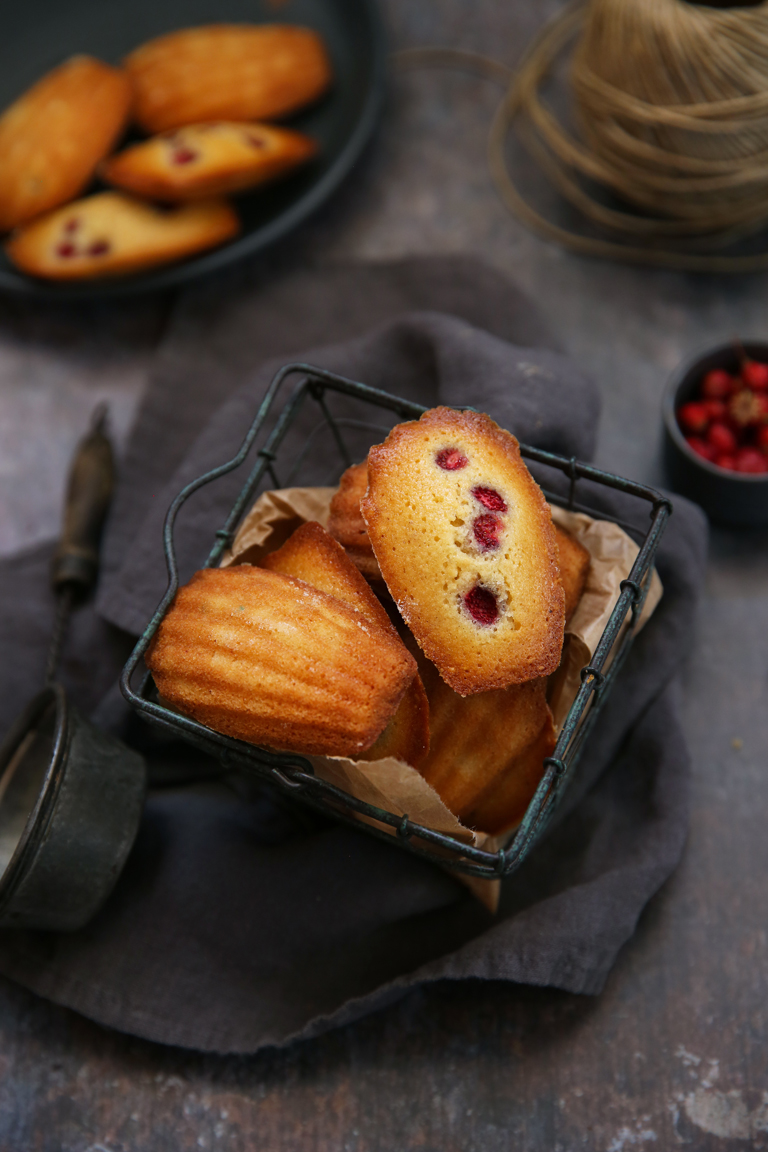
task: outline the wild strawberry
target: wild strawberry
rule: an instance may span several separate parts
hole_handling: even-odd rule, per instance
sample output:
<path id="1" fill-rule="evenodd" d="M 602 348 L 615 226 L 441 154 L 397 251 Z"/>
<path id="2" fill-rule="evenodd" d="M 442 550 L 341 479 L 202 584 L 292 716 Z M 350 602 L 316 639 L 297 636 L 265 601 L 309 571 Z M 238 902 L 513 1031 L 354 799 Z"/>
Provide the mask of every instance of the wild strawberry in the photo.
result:
<path id="1" fill-rule="evenodd" d="M 722 399 L 709 399 L 701 402 L 701 405 L 705 410 L 710 420 L 723 422 L 727 419 L 728 413 L 728 406 Z"/>
<path id="2" fill-rule="evenodd" d="M 709 423 L 709 417 L 703 402 L 689 402 L 681 406 L 677 413 L 678 420 L 684 431 L 694 434 L 699 434 L 705 431 Z"/>
<path id="3" fill-rule="evenodd" d="M 730 454 L 735 452 L 738 447 L 738 441 L 734 432 L 726 425 L 722 423 L 713 423 L 709 428 L 706 435 L 707 442 L 715 448 L 718 454 Z"/>
<path id="4" fill-rule="evenodd" d="M 718 454 L 716 449 L 704 440 L 698 437 L 686 437 L 686 441 L 689 446 L 696 454 L 710 462 L 714 463 Z"/>
<path id="5" fill-rule="evenodd" d="M 742 379 L 747 386 L 758 391 L 764 391 L 768 390 L 768 364 L 748 360 L 742 365 L 741 374 Z"/>
<path id="6" fill-rule="evenodd" d="M 758 449 L 751 447 L 744 447 L 737 452 L 735 467 L 737 471 L 745 473 L 763 473 L 768 472 L 768 460 Z"/>
<path id="7" fill-rule="evenodd" d="M 722 369 L 713 369 L 704 375 L 701 389 L 702 395 L 708 399 L 726 399 L 734 389 L 735 382 L 732 376 Z"/>

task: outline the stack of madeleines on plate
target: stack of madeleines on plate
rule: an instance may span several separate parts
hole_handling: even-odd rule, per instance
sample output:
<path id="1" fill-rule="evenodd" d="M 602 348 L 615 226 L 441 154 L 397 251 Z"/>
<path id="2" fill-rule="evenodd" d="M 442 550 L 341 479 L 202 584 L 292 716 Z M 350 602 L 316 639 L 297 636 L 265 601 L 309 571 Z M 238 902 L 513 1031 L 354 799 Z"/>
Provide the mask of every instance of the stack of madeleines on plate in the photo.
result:
<path id="1" fill-rule="evenodd" d="M 590 555 L 574 538 L 553 524 L 546 500 L 522 460 L 517 440 L 485 415 L 439 407 L 394 428 L 383 444 L 371 448 L 366 462 L 348 468 L 334 497 L 327 531 L 316 522 L 306 523 L 257 567 L 244 564 L 200 571 L 178 592 L 145 657 L 163 701 L 223 734 L 276 749 L 365 760 L 393 757 L 414 766 L 435 789 L 449 809 L 468 826 L 490 833 L 504 832 L 521 820 L 555 745 L 554 723 L 547 701 L 547 680 L 561 661 L 565 623 L 582 597 Z"/>
<path id="2" fill-rule="evenodd" d="M 311 29 L 289 25 L 220 25 L 178 30 L 138 47 L 116 68 L 86 55 L 73 57 L 43 77 L 0 116 L 0 232 L 11 232 L 4 248 L 12 262 L 25 273 L 52 280 L 69 281 L 127 274 L 187 257 L 232 239 L 240 230 L 239 217 L 226 197 L 287 175 L 317 156 L 317 143 L 306 134 L 267 122 L 287 116 L 323 97 L 333 81 L 330 62 L 321 38 Z M 130 125 L 149 136 L 113 153 Z M 96 179 L 110 188 L 76 200 Z"/>

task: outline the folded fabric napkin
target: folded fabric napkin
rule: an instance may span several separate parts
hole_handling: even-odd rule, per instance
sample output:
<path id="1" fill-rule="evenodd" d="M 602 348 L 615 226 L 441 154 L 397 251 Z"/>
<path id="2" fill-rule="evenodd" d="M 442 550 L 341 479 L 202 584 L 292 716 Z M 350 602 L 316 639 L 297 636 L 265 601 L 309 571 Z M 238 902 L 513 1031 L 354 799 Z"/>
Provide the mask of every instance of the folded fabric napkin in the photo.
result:
<path id="1" fill-rule="evenodd" d="M 469 259 L 441 258 L 311 270 L 268 281 L 208 285 L 182 298 L 162 349 L 130 443 L 108 532 L 98 601 L 75 615 L 62 676 L 75 703 L 147 753 L 154 783 L 137 842 L 115 890 L 93 923 L 75 934 L 0 931 L 0 971 L 39 993 L 106 1025 L 161 1042 L 220 1052 L 248 1052 L 316 1034 L 374 1010 L 429 980 L 474 978 L 508 980 L 597 994 L 644 906 L 677 864 L 686 832 L 688 760 L 677 711 L 674 678 L 688 646 L 704 569 L 705 519 L 694 506 L 678 499 L 656 563 L 666 590 L 660 606 L 634 647 L 591 738 L 559 820 L 517 873 L 504 882 L 499 913 L 492 917 L 450 874 L 357 831 L 308 814 L 240 777 L 204 780 L 213 765 L 181 743 L 159 738 L 128 712 L 114 685 L 120 666 L 164 591 L 166 580 L 160 533 L 166 507 L 183 483 L 234 454 L 275 367 L 291 358 L 309 361 L 425 404 L 472 404 L 531 444 L 589 459 L 600 414 L 597 391 L 557 349 L 545 323 L 528 301 L 499 274 Z M 45 544 L 0 564 L 0 724 L 4 729 L 40 683 L 52 618 L 46 571 L 52 546 Z M 237 475 L 203 490 L 181 516 L 177 538 L 182 573 L 199 566 L 243 479 Z M 332 459 L 319 441 L 300 482 L 329 484 Z M 594 507 L 626 517 L 628 497 L 595 488 Z M 361 459 L 374 436 L 357 429 L 355 451 Z M 291 434 L 298 446 L 310 430 L 308 411 Z"/>

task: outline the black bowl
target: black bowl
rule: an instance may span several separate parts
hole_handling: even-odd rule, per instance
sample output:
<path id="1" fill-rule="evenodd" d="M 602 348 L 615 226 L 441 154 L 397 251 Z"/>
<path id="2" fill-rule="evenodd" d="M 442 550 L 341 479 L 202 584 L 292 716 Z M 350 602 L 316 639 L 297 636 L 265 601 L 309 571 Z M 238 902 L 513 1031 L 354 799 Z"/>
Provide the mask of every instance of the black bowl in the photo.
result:
<path id="1" fill-rule="evenodd" d="M 183 262 L 124 277 L 61 285 L 31 278 L 14 269 L 0 248 L 0 290 L 37 298 L 67 300 L 125 295 L 170 288 L 214 271 L 261 250 L 293 230 L 333 193 L 358 159 L 375 126 L 383 97 L 386 59 L 385 40 L 375 0 L 290 0 L 278 4 L 273 0 L 65 0 L 27 0 L 17 5 L 5 4 L 0 42 L 0 110 L 10 103 L 51 68 L 76 53 L 87 53 L 114 64 L 142 42 L 173 29 L 210 23 L 290 23 L 310 26 L 322 35 L 331 56 L 336 82 L 327 97 L 289 121 L 320 142 L 320 158 L 293 176 L 234 199 L 242 223 L 242 233 L 230 243 Z"/>
<path id="2" fill-rule="evenodd" d="M 739 356 L 733 344 L 725 344 L 699 356 L 679 368 L 668 384 L 663 399 L 663 414 L 665 426 L 664 457 L 671 488 L 699 504 L 714 523 L 742 527 L 768 527 L 768 474 L 747 474 L 726 471 L 706 461 L 689 447 L 677 422 L 676 412 L 682 404 L 695 398 L 702 376 L 716 367 L 736 374 L 739 369 Z M 743 348 L 749 358 L 768 363 L 768 343 L 754 340 L 743 340 Z"/>

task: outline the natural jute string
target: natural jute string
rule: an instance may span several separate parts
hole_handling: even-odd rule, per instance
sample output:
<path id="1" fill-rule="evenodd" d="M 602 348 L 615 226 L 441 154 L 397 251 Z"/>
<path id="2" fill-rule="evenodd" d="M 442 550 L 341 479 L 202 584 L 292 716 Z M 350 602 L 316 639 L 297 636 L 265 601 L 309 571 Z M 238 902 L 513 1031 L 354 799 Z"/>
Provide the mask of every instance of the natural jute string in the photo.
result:
<path id="1" fill-rule="evenodd" d="M 489 139 L 489 164 L 499 191 L 506 205 L 533 230 L 577 253 L 611 259 L 695 271 L 742 272 L 768 268 L 768 252 L 739 256 L 718 254 L 718 250 L 768 224 L 768 0 L 754 7 L 721 10 L 678 0 L 594 0 L 567 6 L 532 42 L 517 72 L 478 54 L 446 49 L 418 49 L 398 54 L 401 66 L 428 64 L 462 67 L 509 85 L 494 118 Z M 512 127 L 558 190 L 590 220 L 614 234 L 615 240 L 578 234 L 549 221 L 523 198 L 508 167 L 507 138 Z M 580 31 L 569 75 L 580 139 L 567 131 L 541 97 L 540 89 L 563 51 Z M 589 181 L 604 186 L 628 204 L 626 211 L 591 192 Z"/>

